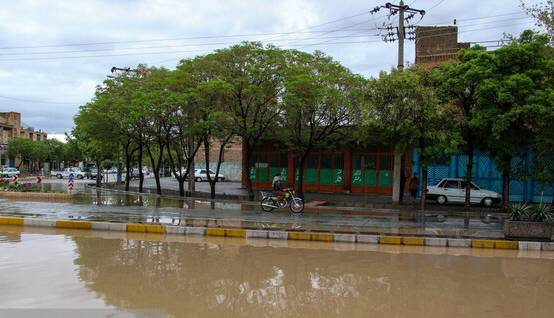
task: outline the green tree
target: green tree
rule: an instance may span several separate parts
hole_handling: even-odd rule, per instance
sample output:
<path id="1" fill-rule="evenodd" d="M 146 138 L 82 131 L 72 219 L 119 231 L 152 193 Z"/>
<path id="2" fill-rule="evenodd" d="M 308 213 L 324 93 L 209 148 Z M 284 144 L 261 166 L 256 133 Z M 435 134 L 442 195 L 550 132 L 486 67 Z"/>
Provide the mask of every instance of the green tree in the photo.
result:
<path id="1" fill-rule="evenodd" d="M 484 130 L 477 126 L 481 122 L 475 119 L 479 111 L 479 105 L 478 100 L 483 81 L 493 77 L 491 65 L 495 62 L 492 54 L 481 47 L 473 47 L 475 48 L 461 50 L 458 56 L 458 61 L 448 62 L 441 65 L 433 71 L 433 77 L 439 97 L 444 104 L 449 106 L 447 109 L 449 117 L 453 119 L 457 128 L 460 133 L 463 140 L 462 148 L 467 156 L 467 161 L 465 177 L 466 182 L 465 193 L 465 206 L 466 210 L 470 210 L 470 183 L 472 180 L 472 173 L 474 161 L 474 153 L 476 149 L 482 145 L 483 136 L 478 134 Z M 470 220 L 466 218 L 466 223 Z"/>
<path id="2" fill-rule="evenodd" d="M 152 167 L 152 171 L 156 182 L 156 190 L 157 194 L 161 194 L 160 172 L 164 157 L 166 145 L 166 132 L 171 126 L 171 122 L 169 118 L 172 102 L 171 93 L 168 88 L 169 84 L 169 70 L 162 68 L 149 68 L 143 75 L 141 79 L 142 83 L 141 88 L 136 94 L 133 100 L 134 105 L 133 109 L 134 115 L 144 121 L 143 133 L 145 138 L 144 146 Z"/>
<path id="3" fill-rule="evenodd" d="M 422 129 L 427 117 L 419 118 L 418 112 L 425 111 L 428 116 L 428 109 L 436 106 L 431 98 L 432 94 L 423 87 L 421 77 L 414 71 L 409 69 L 404 71 L 394 70 L 390 73 L 382 72 L 378 78 L 369 81 L 364 105 L 362 112 L 363 116 L 362 123 L 368 130 L 372 134 L 376 133 L 394 148 L 393 203 L 399 203 L 400 199 L 400 177 L 402 170 L 401 166 L 403 153 L 410 147 L 420 141 L 425 150 L 423 154 L 427 155 L 426 137 Z"/>
<path id="4" fill-rule="evenodd" d="M 359 102 L 364 81 L 361 77 L 354 75 L 347 69 L 319 51 L 314 54 L 305 53 L 298 51 L 291 51 L 286 54 L 288 64 L 284 86 L 283 103 L 279 131 L 276 135 L 278 140 L 283 142 L 288 149 L 294 152 L 297 159 L 298 179 L 297 189 L 301 196 L 303 192 L 304 168 L 308 157 L 314 149 L 325 149 L 330 147 L 340 147 L 346 139 L 347 128 L 353 126 L 357 106 Z"/>
<path id="5" fill-rule="evenodd" d="M 233 120 L 227 115 L 227 111 L 231 98 L 231 86 L 220 80 L 212 79 L 198 85 L 195 95 L 196 103 L 202 111 L 201 118 L 198 124 L 200 125 L 202 133 L 201 139 L 204 146 L 204 160 L 207 178 L 210 185 L 210 198 L 215 199 L 215 188 L 218 181 L 224 152 L 226 147 L 234 136 L 236 136 L 236 131 Z M 214 177 L 209 173 L 212 160 L 210 153 L 215 140 L 219 143 Z"/>
<path id="6" fill-rule="evenodd" d="M 185 196 L 184 184 L 187 178 L 191 177 L 194 181 L 194 177 L 191 173 L 193 169 L 194 159 L 203 141 L 203 130 L 202 126 L 199 122 L 202 114 L 202 109 L 197 103 L 195 91 L 200 80 L 199 69 L 202 57 L 194 59 L 186 59 L 182 60 L 175 71 L 171 73 L 169 88 L 173 92 L 171 97 L 173 101 L 171 104 L 168 117 L 171 121 L 166 130 L 166 141 L 169 163 L 172 173 L 178 182 L 179 186 L 179 192 L 181 196 Z"/>
<path id="7" fill-rule="evenodd" d="M 94 100 L 80 107 L 78 114 L 74 118 L 75 126 L 72 132 L 78 146 L 79 150 L 85 154 L 86 158 L 95 163 L 99 173 L 97 174 L 96 183 L 97 187 L 101 185 L 101 176 L 100 171 L 102 161 L 109 159 L 114 159 L 118 157 L 118 148 L 119 144 L 117 138 L 114 138 L 117 134 L 116 126 L 105 115 L 103 111 L 106 105 L 104 99 L 94 99 Z"/>
<path id="8" fill-rule="evenodd" d="M 20 170 L 22 163 L 28 163 L 35 158 L 35 143 L 31 139 L 22 137 L 16 137 L 8 142 L 8 157 L 20 158 L 20 161 L 16 168 Z"/>
<path id="9" fill-rule="evenodd" d="M 286 66 L 283 51 L 273 46 L 264 47 L 260 42 L 246 42 L 239 45 L 235 45 L 229 48 L 218 50 L 214 53 L 206 56 L 210 63 L 214 76 L 232 86 L 232 101 L 229 105 L 229 112 L 243 144 L 243 168 L 248 176 L 252 165 L 252 157 L 254 150 L 275 126 L 277 119 L 281 112 L 280 105 L 280 99 L 283 89 L 284 72 Z M 252 188 L 252 181 L 247 176 L 246 181 L 250 199 L 253 200 L 254 196 Z"/>
<path id="10" fill-rule="evenodd" d="M 454 121 L 450 118 L 447 107 L 439 101 L 433 83 L 430 72 L 422 69 L 414 68 L 409 71 L 413 72 L 413 79 L 417 84 L 413 87 L 416 91 L 414 95 L 418 101 L 413 105 L 414 107 L 410 113 L 414 131 L 414 139 L 413 146 L 419 153 L 419 160 L 422 174 L 421 177 L 422 185 L 420 202 L 421 212 L 425 211 L 426 207 L 426 198 L 428 178 L 428 167 L 437 161 L 456 153 L 461 140 L 459 133 L 455 128 Z"/>
<path id="11" fill-rule="evenodd" d="M 531 149 L 535 134 L 540 134 L 537 120 L 547 114 L 545 107 L 549 104 L 547 91 L 552 89 L 552 74 L 554 74 L 554 61 L 548 53 L 552 50 L 548 45 L 548 40 L 546 36 L 536 34 L 531 31 L 525 31 L 518 39 L 512 39 L 511 43 L 491 53 L 494 58 L 490 64 L 491 77 L 483 81 L 478 95 L 479 111 L 475 113 L 472 125 L 478 129 L 483 130 L 481 135 L 486 137 L 486 147 L 490 152 L 498 168 L 502 171 L 503 181 L 502 200 L 505 207 L 509 199 L 510 178 L 513 174 L 512 167 L 512 157 L 523 156 Z"/>

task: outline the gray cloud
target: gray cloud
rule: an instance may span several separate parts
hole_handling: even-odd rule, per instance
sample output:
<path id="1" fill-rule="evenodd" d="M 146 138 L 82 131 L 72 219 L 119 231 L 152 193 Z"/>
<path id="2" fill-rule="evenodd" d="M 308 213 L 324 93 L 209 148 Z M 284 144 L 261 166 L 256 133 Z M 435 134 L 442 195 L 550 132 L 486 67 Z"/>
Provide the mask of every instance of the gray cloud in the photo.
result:
<path id="1" fill-rule="evenodd" d="M 20 111 L 27 125 L 53 133 L 69 131 L 73 125 L 72 119 L 81 104 L 91 99 L 96 85 L 100 84 L 112 66 L 133 66 L 141 62 L 173 68 L 182 57 L 189 57 L 244 40 L 260 40 L 307 51 L 322 50 L 356 72 L 368 77 L 376 75 L 381 70 L 387 70 L 396 64 L 396 48 L 394 44 L 379 42 L 372 29 L 386 20 L 381 13 L 372 16 L 367 14 L 312 28 L 310 26 L 368 11 L 381 2 L 348 0 L 344 1 L 291 0 L 193 1 L 164 0 L 138 1 L 56 1 L 25 0 L 4 2 L 0 14 L 0 47 L 55 45 L 78 43 L 131 41 L 190 37 L 306 31 L 316 32 L 281 35 L 196 39 L 95 45 L 10 49 L 0 49 L 0 111 Z M 534 25 L 525 15 L 510 15 L 478 20 L 466 20 L 521 11 L 518 0 L 447 0 L 427 13 L 421 24 L 447 24 L 458 18 L 460 29 L 460 41 L 500 40 L 505 32 L 515 34 Z M 440 0 L 406 0 L 416 8 L 429 9 Z M 405 60 L 414 61 L 414 43 L 407 43 Z M 93 55 L 118 55 L 130 53 L 141 53 L 137 55 L 110 56 L 79 58 L 74 57 Z M 318 31 L 346 29 L 345 31 L 324 33 Z M 367 41 L 363 43 L 330 44 L 334 42 L 352 42 Z M 67 53 L 48 53 L 55 51 L 72 51 Z M 24 101 L 2 98 L 16 98 Z"/>

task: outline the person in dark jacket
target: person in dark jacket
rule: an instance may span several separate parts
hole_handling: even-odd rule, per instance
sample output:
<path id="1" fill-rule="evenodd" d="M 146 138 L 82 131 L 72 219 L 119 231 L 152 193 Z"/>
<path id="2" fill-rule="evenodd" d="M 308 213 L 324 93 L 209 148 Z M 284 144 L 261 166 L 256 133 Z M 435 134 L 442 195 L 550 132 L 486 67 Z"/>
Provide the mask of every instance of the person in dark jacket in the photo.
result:
<path id="1" fill-rule="evenodd" d="M 409 183 L 409 191 L 411 195 L 414 200 L 416 199 L 419 186 L 419 179 L 417 173 L 414 173 L 414 175 L 411 179 Z"/>

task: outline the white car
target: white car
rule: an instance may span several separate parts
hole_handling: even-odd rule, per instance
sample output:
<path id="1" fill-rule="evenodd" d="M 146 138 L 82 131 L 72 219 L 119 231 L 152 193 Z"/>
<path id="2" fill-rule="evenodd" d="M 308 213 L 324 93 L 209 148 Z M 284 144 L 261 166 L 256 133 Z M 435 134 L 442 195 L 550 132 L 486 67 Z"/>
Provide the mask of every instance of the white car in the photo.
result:
<path id="1" fill-rule="evenodd" d="M 443 178 L 437 185 L 428 187 L 428 192 L 426 196 L 427 200 L 433 200 L 442 205 L 450 202 L 453 203 L 465 203 L 465 188 L 466 182 L 464 179 L 456 178 Z M 472 182 L 470 185 L 471 186 L 470 197 L 470 202 L 473 204 L 481 204 L 485 206 L 491 206 L 500 203 L 501 199 L 501 195 L 496 192 L 480 188 Z"/>
<path id="2" fill-rule="evenodd" d="M 10 178 L 14 176 L 20 177 L 20 172 L 18 169 L 11 167 L 7 167 L 9 168 L 5 168 L 0 171 L 2 177 L 5 178 Z"/>
<path id="3" fill-rule="evenodd" d="M 79 168 L 75 167 L 72 167 L 68 168 L 63 169 L 65 170 L 59 171 L 52 171 L 50 175 L 59 179 L 68 178 L 69 178 L 72 174 L 74 178 L 79 179 L 83 179 L 86 177 L 86 173 L 80 170 Z"/>
<path id="4" fill-rule="evenodd" d="M 208 181 L 208 178 L 206 173 L 206 169 L 195 169 L 194 172 L 194 177 L 196 182 Z M 218 182 L 225 181 L 225 177 L 223 174 L 219 173 L 217 180 Z M 214 171 L 210 169 L 210 176 L 212 180 L 214 180 L 216 175 Z"/>

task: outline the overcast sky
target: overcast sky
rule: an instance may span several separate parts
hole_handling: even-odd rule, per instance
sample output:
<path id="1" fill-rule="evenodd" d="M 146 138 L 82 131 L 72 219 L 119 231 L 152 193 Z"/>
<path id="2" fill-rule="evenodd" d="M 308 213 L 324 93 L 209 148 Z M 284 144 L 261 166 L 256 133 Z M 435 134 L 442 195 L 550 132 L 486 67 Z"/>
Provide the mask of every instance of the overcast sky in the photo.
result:
<path id="1" fill-rule="evenodd" d="M 387 21 L 384 10 L 371 16 L 368 11 L 383 2 L 368 0 L 359 1 L 285 0 L 222 0 L 189 1 L 185 0 L 107 0 L 89 1 L 4 0 L 0 9 L 0 111 L 21 111 L 24 124 L 39 129 L 43 129 L 52 134 L 61 134 L 72 129 L 74 115 L 80 105 L 91 99 L 96 85 L 102 82 L 112 66 L 134 66 L 139 63 L 174 68 L 180 59 L 201 54 L 245 40 L 259 40 L 286 48 L 294 48 L 310 51 L 318 49 L 338 60 L 355 72 L 369 77 L 396 64 L 396 45 L 380 41 L 377 28 Z M 460 29 L 459 40 L 475 42 L 501 39 L 504 33 L 517 34 L 527 28 L 534 28 L 533 22 L 520 9 L 518 0 L 406 0 L 412 7 L 428 11 L 423 19 L 415 18 L 411 21 L 420 25 L 451 24 L 455 18 Z M 407 43 L 405 60 L 414 62 L 414 43 Z M 528 0 L 530 4 L 539 2 Z"/>

